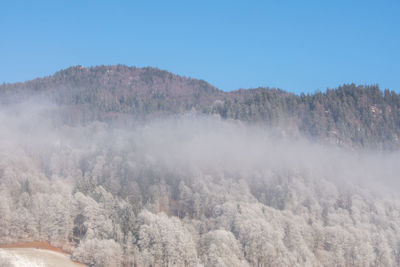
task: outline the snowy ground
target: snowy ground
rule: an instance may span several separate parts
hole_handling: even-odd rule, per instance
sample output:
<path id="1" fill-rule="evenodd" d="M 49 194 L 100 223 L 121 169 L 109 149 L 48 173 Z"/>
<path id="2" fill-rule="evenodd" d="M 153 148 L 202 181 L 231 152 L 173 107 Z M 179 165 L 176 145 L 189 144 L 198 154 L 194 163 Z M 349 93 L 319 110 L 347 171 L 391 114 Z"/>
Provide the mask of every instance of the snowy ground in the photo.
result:
<path id="1" fill-rule="evenodd" d="M 0 251 L 0 266 L 5 267 L 68 267 L 72 267 L 83 266 L 85 265 L 75 263 L 69 259 L 69 255 L 47 250 L 32 248 L 2 248 Z"/>

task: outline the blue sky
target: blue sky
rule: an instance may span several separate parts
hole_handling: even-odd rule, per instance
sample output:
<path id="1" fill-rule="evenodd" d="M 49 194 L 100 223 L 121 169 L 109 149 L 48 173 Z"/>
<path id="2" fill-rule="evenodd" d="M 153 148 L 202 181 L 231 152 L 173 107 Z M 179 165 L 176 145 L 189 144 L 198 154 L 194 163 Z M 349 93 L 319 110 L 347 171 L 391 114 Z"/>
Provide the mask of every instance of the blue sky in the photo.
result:
<path id="1" fill-rule="evenodd" d="M 216 1 L 84 1 L 0 1 L 0 82 L 25 81 L 36 77 L 49 75 L 61 69 L 74 65 L 87 66 L 117 64 L 158 67 L 178 74 L 206 80 L 222 90 L 229 90 L 262 86 L 276 87 L 293 92 L 312 92 L 336 87 L 344 83 L 379 84 L 382 89 L 387 88 L 400 92 L 400 0 L 302 1 Z"/>

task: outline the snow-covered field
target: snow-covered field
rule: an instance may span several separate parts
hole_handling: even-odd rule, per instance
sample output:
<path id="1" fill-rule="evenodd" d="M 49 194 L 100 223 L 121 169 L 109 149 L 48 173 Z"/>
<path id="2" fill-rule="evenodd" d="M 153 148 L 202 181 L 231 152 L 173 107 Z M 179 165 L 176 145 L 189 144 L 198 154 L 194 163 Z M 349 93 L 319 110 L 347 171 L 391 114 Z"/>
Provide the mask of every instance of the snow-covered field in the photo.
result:
<path id="1" fill-rule="evenodd" d="M 47 250 L 32 248 L 0 248 L 0 266 L 3 267 L 67 267 L 72 267 L 83 266 L 85 265 L 75 263 L 69 259 L 69 255 Z"/>

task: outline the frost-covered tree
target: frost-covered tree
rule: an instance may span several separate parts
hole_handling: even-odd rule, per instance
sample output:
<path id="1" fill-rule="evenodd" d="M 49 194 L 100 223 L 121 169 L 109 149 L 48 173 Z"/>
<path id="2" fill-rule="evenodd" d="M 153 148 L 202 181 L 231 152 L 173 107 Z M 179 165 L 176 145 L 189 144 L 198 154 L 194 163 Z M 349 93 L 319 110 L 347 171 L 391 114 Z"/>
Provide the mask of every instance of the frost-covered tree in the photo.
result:
<path id="1" fill-rule="evenodd" d="M 224 230 L 215 230 L 209 232 L 202 237 L 200 241 L 200 255 L 204 266 L 213 266 L 226 267 L 230 266 L 234 267 L 245 266 L 249 266 L 248 262 L 244 258 L 241 246 L 232 233 L 228 231 Z"/>
<path id="2" fill-rule="evenodd" d="M 137 244 L 139 252 L 135 259 L 138 265 L 145 266 L 194 266 L 197 262 L 197 256 L 196 245 L 191 234 L 176 217 L 170 218 L 163 213 L 155 214 L 145 210 L 138 215 L 138 223 L 136 232 L 137 238 Z"/>
<path id="3" fill-rule="evenodd" d="M 83 262 L 89 266 L 98 267 L 104 267 L 113 266 L 117 267 L 121 266 L 122 262 L 122 250 L 120 245 L 113 240 L 102 240 L 94 238 L 95 239 L 87 239 L 80 243 L 78 247 L 74 249 L 72 255 L 74 260 L 78 261 Z"/>

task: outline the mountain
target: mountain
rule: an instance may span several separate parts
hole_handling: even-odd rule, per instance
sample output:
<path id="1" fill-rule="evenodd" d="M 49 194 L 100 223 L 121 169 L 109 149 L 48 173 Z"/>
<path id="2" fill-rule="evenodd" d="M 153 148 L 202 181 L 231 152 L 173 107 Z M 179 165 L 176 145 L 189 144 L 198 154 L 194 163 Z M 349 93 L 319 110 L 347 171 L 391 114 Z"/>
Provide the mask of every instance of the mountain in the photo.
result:
<path id="1" fill-rule="evenodd" d="M 344 85 L 338 88 L 306 95 L 297 95 L 273 88 L 259 88 L 224 92 L 203 81 L 179 76 L 153 68 L 138 68 L 119 66 L 72 67 L 50 76 L 21 83 L 0 85 L 0 246 L 36 242 L 47 242 L 70 253 L 73 260 L 95 267 L 161 266 L 400 266 L 400 211 L 399 178 L 399 94 L 387 90 L 383 92 L 376 86 Z M 11 265 L 12 257 L 0 249 L 0 266 Z"/>
<path id="2" fill-rule="evenodd" d="M 21 83 L 3 85 L 0 90 L 7 102 L 21 101 L 32 96 L 46 97 L 60 106 L 74 111 L 74 114 L 64 114 L 70 123 L 86 123 L 96 120 L 106 120 L 126 114 L 130 114 L 137 118 L 146 118 L 163 114 L 175 114 L 194 107 L 206 106 L 210 102 L 221 94 L 222 92 L 204 81 L 177 76 L 168 72 L 152 68 L 137 68 L 118 65 L 116 66 L 102 66 L 90 68 L 86 68 L 79 66 L 69 68 L 58 72 L 51 76 Z"/>
<path id="3" fill-rule="evenodd" d="M 136 119 L 144 120 L 149 118 L 195 111 L 199 113 L 218 114 L 223 118 L 262 123 L 268 125 L 285 125 L 285 128 L 292 128 L 307 136 L 347 146 L 387 149 L 396 149 L 400 147 L 400 96 L 396 92 L 387 90 L 382 92 L 377 85 L 369 86 L 343 85 L 338 88 L 312 94 L 295 95 L 278 89 L 262 88 L 224 92 L 204 81 L 180 76 L 154 68 L 139 68 L 117 65 L 113 66 L 100 66 L 88 68 L 77 66 L 62 70 L 49 77 L 40 78 L 22 83 L 4 84 L 0 86 L 0 100 L 3 105 L 24 100 L 31 97 L 46 97 L 61 107 L 63 120 L 71 124 L 86 124 L 96 120 L 104 121 L 117 120 L 129 120 L 132 116 Z"/>

